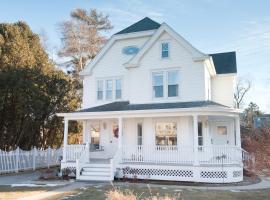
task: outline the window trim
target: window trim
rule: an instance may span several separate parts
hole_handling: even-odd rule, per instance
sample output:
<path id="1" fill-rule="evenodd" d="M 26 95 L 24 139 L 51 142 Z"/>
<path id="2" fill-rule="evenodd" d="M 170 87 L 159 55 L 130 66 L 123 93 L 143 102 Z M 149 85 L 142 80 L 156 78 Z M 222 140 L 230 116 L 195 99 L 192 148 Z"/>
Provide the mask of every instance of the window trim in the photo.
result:
<path id="1" fill-rule="evenodd" d="M 152 100 L 173 100 L 180 99 L 181 97 L 181 92 L 180 94 L 181 88 L 181 77 L 180 79 L 181 73 L 181 68 L 177 67 L 173 68 L 163 69 L 159 69 L 151 70 L 150 72 L 151 84 L 151 88 Z M 178 71 L 178 96 L 169 97 L 168 94 L 168 72 L 170 71 Z M 162 73 L 163 75 L 163 97 L 155 97 L 153 89 L 153 74 L 156 73 Z"/>
<path id="2" fill-rule="evenodd" d="M 179 123 L 178 119 L 174 118 L 170 119 L 160 118 L 162 119 L 154 120 L 153 123 L 154 138 L 154 142 L 155 146 L 167 146 L 176 147 L 180 144 L 179 137 Z M 176 144 L 174 145 L 159 145 L 155 142 L 157 142 L 156 139 L 157 135 L 156 134 L 156 125 L 159 123 L 175 123 L 176 125 Z"/>
<path id="3" fill-rule="evenodd" d="M 139 146 L 144 145 L 143 138 L 143 122 L 139 121 L 140 122 L 136 122 L 136 130 L 137 142 L 138 147 Z M 141 127 L 141 136 L 139 136 L 139 131 L 138 133 L 139 124 Z M 141 140 L 141 144 L 139 145 L 139 137 Z"/>
<path id="4" fill-rule="evenodd" d="M 166 40 L 162 41 L 161 40 L 160 47 L 160 58 L 163 59 L 169 59 L 170 57 L 170 42 Z M 163 44 L 167 44 L 166 43 L 168 44 L 168 48 L 167 53 L 168 51 L 168 56 L 167 57 L 163 57 Z"/>
<path id="5" fill-rule="evenodd" d="M 104 77 L 96 78 L 95 81 L 95 89 L 96 87 L 95 96 L 95 102 L 98 103 L 105 103 L 115 101 L 119 101 L 123 100 L 124 87 L 123 82 L 124 84 L 123 76 L 112 76 L 110 77 Z M 106 86 L 107 80 L 112 80 L 112 97 L 111 99 L 107 99 L 106 96 L 107 90 Z M 102 99 L 98 99 L 97 91 L 98 87 L 98 81 L 103 81 L 103 97 Z M 116 80 L 120 80 L 121 82 L 121 98 L 116 98 Z"/>

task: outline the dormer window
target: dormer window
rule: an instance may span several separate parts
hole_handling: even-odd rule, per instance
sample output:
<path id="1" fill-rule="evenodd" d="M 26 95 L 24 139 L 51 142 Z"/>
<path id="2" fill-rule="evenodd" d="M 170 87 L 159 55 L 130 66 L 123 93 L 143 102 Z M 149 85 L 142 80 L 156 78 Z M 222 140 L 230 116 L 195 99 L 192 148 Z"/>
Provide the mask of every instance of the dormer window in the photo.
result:
<path id="1" fill-rule="evenodd" d="M 161 57 L 164 58 L 168 58 L 169 56 L 169 43 L 168 42 L 165 42 L 161 43 Z"/>

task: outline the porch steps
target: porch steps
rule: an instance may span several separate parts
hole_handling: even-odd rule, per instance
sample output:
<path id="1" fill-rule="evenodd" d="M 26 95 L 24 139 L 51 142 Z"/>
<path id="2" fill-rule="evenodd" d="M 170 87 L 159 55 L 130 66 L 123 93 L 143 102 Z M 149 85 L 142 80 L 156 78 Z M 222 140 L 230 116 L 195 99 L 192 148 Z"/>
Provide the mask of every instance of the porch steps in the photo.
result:
<path id="1" fill-rule="evenodd" d="M 97 163 L 87 163 L 82 169 L 79 177 L 77 177 L 78 180 L 93 181 L 112 181 L 114 178 L 112 174 L 111 167 L 110 163 L 103 164 Z"/>

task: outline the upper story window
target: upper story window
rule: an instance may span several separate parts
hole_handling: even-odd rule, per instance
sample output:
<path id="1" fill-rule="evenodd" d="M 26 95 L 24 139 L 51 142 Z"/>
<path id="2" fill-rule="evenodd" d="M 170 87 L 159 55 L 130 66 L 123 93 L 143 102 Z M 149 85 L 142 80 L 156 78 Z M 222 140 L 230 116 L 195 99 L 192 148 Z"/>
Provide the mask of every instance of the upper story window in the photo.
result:
<path id="1" fill-rule="evenodd" d="M 98 100 L 102 100 L 103 98 L 103 80 L 98 80 L 97 83 L 97 98 Z"/>
<path id="2" fill-rule="evenodd" d="M 161 57 L 164 58 L 168 58 L 169 56 L 169 43 L 167 42 L 163 42 L 165 43 L 161 43 Z"/>
<path id="3" fill-rule="evenodd" d="M 178 89 L 179 85 L 178 82 L 179 84 L 178 71 L 176 70 L 172 70 L 174 71 L 168 71 L 167 73 L 168 79 L 167 77 L 168 81 L 168 97 L 177 97 L 178 95 L 179 87 Z"/>
<path id="4" fill-rule="evenodd" d="M 112 94 L 113 88 L 113 81 L 111 80 L 106 80 L 106 100 L 112 100 L 112 98 L 113 92 Z"/>
<path id="5" fill-rule="evenodd" d="M 121 99 L 122 97 L 122 85 L 121 81 L 122 83 L 121 79 L 116 79 L 115 82 L 115 99 Z"/>
<path id="6" fill-rule="evenodd" d="M 157 98 L 165 96 L 163 94 L 164 90 L 163 83 L 164 85 L 163 81 L 164 83 L 163 78 L 164 78 L 163 76 L 163 72 L 159 73 L 153 73 L 153 89 L 154 97 Z"/>
<path id="7" fill-rule="evenodd" d="M 179 71 L 177 70 L 168 70 L 170 71 L 153 72 L 152 77 L 153 96 L 154 98 L 171 97 L 178 97 L 179 95 Z"/>
<path id="8" fill-rule="evenodd" d="M 122 79 L 118 78 L 111 78 L 109 79 L 105 79 L 97 80 L 96 85 L 97 90 L 96 92 L 97 96 L 97 100 L 107 100 L 109 101 L 114 99 L 117 100 L 122 99 Z"/>

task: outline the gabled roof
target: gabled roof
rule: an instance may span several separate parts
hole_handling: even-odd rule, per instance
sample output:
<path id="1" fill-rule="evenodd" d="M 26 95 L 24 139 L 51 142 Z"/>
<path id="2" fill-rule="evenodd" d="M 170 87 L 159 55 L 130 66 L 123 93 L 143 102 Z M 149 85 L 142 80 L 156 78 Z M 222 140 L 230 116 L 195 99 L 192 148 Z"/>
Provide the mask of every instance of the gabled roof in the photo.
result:
<path id="1" fill-rule="evenodd" d="M 80 110 L 76 112 L 102 112 L 117 111 L 146 110 L 152 110 L 167 109 L 188 108 L 204 107 L 219 108 L 228 108 L 228 107 L 217 103 L 212 101 L 201 101 L 183 102 L 163 103 L 159 103 L 139 104 L 130 104 L 129 101 L 123 101 L 119 102 L 115 102 L 94 107 Z"/>
<path id="2" fill-rule="evenodd" d="M 210 55 L 212 58 L 216 71 L 217 74 L 224 74 L 233 73 L 237 73 L 236 55 L 236 52 L 224 52 L 226 53 L 222 53 L 210 54 Z"/>
<path id="3" fill-rule="evenodd" d="M 138 67 L 140 61 L 144 55 L 152 46 L 165 31 L 167 33 L 172 37 L 183 46 L 186 50 L 190 52 L 194 60 L 208 59 L 210 56 L 205 54 L 201 52 L 193 46 L 181 36 L 176 32 L 169 26 L 165 23 L 162 23 L 161 25 L 155 32 L 148 40 L 139 52 L 134 56 L 126 63 L 124 63 L 124 66 L 128 68 Z"/>
<path id="4" fill-rule="evenodd" d="M 116 33 L 115 35 L 119 34 L 123 34 L 135 32 L 145 31 L 150 30 L 154 30 L 159 28 L 160 26 L 160 24 L 147 17 L 146 17 L 141 20 L 122 30 Z"/>

